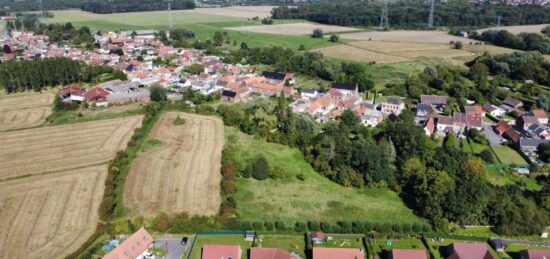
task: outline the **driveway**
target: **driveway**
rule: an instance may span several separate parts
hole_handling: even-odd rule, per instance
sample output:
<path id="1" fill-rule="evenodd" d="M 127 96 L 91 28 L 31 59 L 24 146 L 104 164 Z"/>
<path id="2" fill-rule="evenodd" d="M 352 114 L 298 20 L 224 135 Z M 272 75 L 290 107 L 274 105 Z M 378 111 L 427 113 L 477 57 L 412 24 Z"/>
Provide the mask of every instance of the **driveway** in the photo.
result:
<path id="1" fill-rule="evenodd" d="M 157 239 L 155 242 L 155 246 L 159 248 L 161 248 L 167 251 L 167 255 L 163 258 L 168 259 L 180 259 L 184 253 L 188 246 L 187 244 L 183 246 L 180 242 L 181 242 L 181 238 L 177 239 L 161 238 L 162 239 Z"/>
<path id="2" fill-rule="evenodd" d="M 500 145 L 503 138 L 496 133 L 494 131 L 491 123 L 483 122 L 483 132 L 484 134 L 487 138 L 491 146 Z"/>

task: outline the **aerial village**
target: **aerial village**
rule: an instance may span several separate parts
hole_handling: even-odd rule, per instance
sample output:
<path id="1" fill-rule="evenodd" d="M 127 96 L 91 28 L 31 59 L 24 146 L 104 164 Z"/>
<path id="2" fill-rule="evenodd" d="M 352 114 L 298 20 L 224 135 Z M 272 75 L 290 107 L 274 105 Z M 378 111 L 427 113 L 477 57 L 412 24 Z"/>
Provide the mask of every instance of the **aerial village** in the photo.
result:
<path id="1" fill-rule="evenodd" d="M 171 97 L 186 89 L 191 89 L 205 95 L 219 94 L 223 102 L 231 103 L 246 102 L 254 98 L 266 98 L 282 94 L 293 99 L 291 107 L 295 113 L 308 114 L 321 123 L 336 118 L 345 110 L 352 110 L 360 117 L 365 125 L 374 127 L 390 116 L 398 116 L 405 108 L 415 111 L 417 123 L 423 127 L 427 135 L 443 137 L 450 132 L 462 138 L 473 130 L 478 131 L 485 136 L 491 145 L 499 145 L 507 141 L 513 143 L 524 158 L 531 162 L 537 163 L 537 147 L 542 143 L 550 142 L 550 131 L 547 113 L 543 109 L 523 110 L 523 103 L 519 100 L 509 97 L 500 104 L 477 104 L 472 101 L 461 111 L 448 116 L 443 115 L 449 96 L 422 95 L 419 103 L 412 104 L 402 97 L 384 97 L 376 103 L 377 96 L 370 98 L 359 92 L 358 84 L 333 82 L 328 90 L 297 87 L 295 75 L 289 72 L 256 71 L 248 65 L 234 64 L 225 64 L 219 56 L 206 55 L 204 51 L 190 48 L 176 48 L 164 45 L 156 36 L 156 32 L 152 30 L 139 30 L 134 32 L 107 33 L 103 35 L 94 35 L 95 41 L 101 48 L 91 51 L 48 43 L 48 37 L 30 32 L 13 31 L 12 37 L 2 36 L 0 43 L 9 45 L 15 50 L 22 50 L 22 56 L 16 56 L 15 52 L 5 54 L 1 60 L 31 60 L 43 58 L 66 57 L 84 62 L 90 65 L 106 65 L 121 70 L 127 75 L 128 81 L 115 80 L 88 87 L 72 85 L 60 90 L 58 95 L 65 101 L 84 102 L 99 107 L 111 105 L 119 105 L 131 102 L 148 102 L 150 97 L 149 86 L 157 85 L 170 89 Z M 195 75 L 183 76 L 182 71 L 194 64 L 201 64 L 203 71 Z M 169 61 L 167 65 L 160 65 L 152 62 L 159 58 Z M 530 171 L 526 168 L 517 168 L 518 173 L 525 174 Z"/>

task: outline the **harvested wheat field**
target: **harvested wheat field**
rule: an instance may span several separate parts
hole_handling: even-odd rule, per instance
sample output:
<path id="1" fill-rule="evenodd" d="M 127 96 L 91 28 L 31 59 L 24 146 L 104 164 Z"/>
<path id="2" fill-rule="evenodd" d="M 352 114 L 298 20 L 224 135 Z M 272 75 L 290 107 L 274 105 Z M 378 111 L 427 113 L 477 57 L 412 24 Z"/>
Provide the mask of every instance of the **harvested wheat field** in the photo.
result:
<path id="1" fill-rule="evenodd" d="M 39 128 L 0 133 L 0 147 L 10 147 L 0 149 L 0 180 L 27 175 L 58 171 L 106 162 L 113 158 L 117 152 L 125 149 L 134 132 L 134 129 L 140 127 L 143 116 L 135 116 L 122 118 L 50 127 Z"/>
<path id="2" fill-rule="evenodd" d="M 47 117 L 51 114 L 52 110 L 51 106 L 55 98 L 53 94 L 47 94 L 33 93 L 31 94 L 25 94 L 9 95 L 4 97 L 0 97 L 0 131 L 19 129 L 27 128 L 37 126 L 45 122 Z"/>
<path id="3" fill-rule="evenodd" d="M 402 62 L 411 61 L 411 59 L 404 57 L 384 53 L 376 52 L 371 51 L 354 46 L 348 45 L 338 45 L 336 46 L 329 47 L 313 50 L 321 52 L 325 56 L 333 58 L 355 61 L 360 62 L 374 62 L 382 64 L 389 63 L 395 63 Z"/>
<path id="4" fill-rule="evenodd" d="M 445 31 L 423 31 L 405 30 L 400 31 L 378 31 L 364 32 L 352 33 L 340 34 L 341 39 L 358 40 L 386 41 L 395 42 L 405 42 L 428 43 L 434 43 L 447 44 L 451 41 L 461 41 L 467 44 L 470 42 L 477 42 L 467 38 L 454 36 L 449 34 Z"/>
<path id="5" fill-rule="evenodd" d="M 76 250 L 94 233 L 98 218 L 97 212 L 103 196 L 105 178 L 107 173 L 106 166 L 96 166 L 57 174 L 29 177 L 10 181 L 0 182 L 0 226 L 0 258 L 62 258 Z"/>
<path id="6" fill-rule="evenodd" d="M 148 215 L 163 212 L 186 212 L 190 215 L 213 215 L 217 213 L 221 202 L 220 196 L 221 166 L 221 154 L 224 143 L 224 130 L 222 121 L 218 118 L 172 112 L 163 115 L 152 129 L 150 137 L 163 141 L 164 145 L 140 155 L 134 161 L 125 185 L 124 202 L 131 215 Z M 176 126 L 174 122 L 178 115 L 186 121 L 183 125 Z"/>
<path id="7" fill-rule="evenodd" d="M 313 30 L 318 28 L 322 30 L 326 34 L 348 31 L 355 31 L 360 29 L 349 27 L 339 26 L 333 25 L 329 25 L 306 22 L 304 23 L 281 24 L 271 25 L 258 25 L 254 26 L 234 27 L 229 27 L 224 29 L 227 29 L 245 32 L 264 33 L 283 35 L 308 35 L 312 34 Z"/>
<path id="8" fill-rule="evenodd" d="M 477 30 L 478 33 L 481 33 L 487 30 L 506 30 L 510 32 L 511 33 L 518 34 L 523 32 L 530 33 L 540 33 L 542 29 L 550 24 L 539 24 L 535 25 L 528 25 L 508 26 L 494 27 L 483 29 Z"/>

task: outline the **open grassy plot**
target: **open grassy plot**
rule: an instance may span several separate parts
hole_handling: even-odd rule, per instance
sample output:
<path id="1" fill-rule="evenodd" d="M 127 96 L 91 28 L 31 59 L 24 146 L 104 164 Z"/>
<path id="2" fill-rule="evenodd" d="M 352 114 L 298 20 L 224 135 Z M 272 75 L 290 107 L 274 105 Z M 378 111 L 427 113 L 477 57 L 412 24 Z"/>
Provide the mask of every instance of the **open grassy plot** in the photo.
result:
<path id="1" fill-rule="evenodd" d="M 523 189 L 526 189 L 532 191 L 538 191 L 543 187 L 538 184 L 536 180 L 530 177 L 526 176 L 517 176 L 513 175 L 509 172 L 504 170 L 500 170 L 497 168 L 487 168 L 488 175 L 488 179 L 493 185 L 497 185 L 501 186 L 506 185 L 516 185 Z"/>
<path id="2" fill-rule="evenodd" d="M 0 133 L 0 147 L 10 147 L 0 149 L 0 180 L 4 179 L 64 170 L 107 162 L 114 157 L 117 152 L 125 149 L 135 129 L 141 125 L 142 116 L 134 116 L 117 119 L 50 127 L 39 128 Z"/>
<path id="3" fill-rule="evenodd" d="M 190 29 L 194 32 L 197 40 L 205 41 L 212 38 L 216 31 L 227 31 L 231 42 L 236 41 L 238 45 L 224 45 L 228 48 L 238 48 L 242 42 L 246 42 L 249 47 L 262 47 L 268 45 L 281 46 L 296 49 L 302 44 L 307 48 L 318 48 L 337 44 L 331 43 L 326 39 L 316 39 L 306 36 L 279 35 L 253 32 L 241 32 L 223 29 L 227 27 L 254 26 L 261 25 L 260 21 L 249 20 L 256 16 L 262 17 L 267 16 L 269 7 L 229 7 L 230 8 L 210 8 L 190 10 L 181 10 L 173 11 L 173 22 L 174 28 Z M 45 19 L 45 23 L 62 23 L 71 22 L 75 27 L 87 26 L 94 31 L 99 30 L 103 32 L 110 31 L 147 29 L 168 30 L 168 16 L 166 11 L 105 14 L 97 14 L 76 10 L 66 10 L 64 11 L 53 11 L 55 18 Z M 285 20 L 275 23 L 287 23 L 304 22 L 300 20 L 293 21 Z M 240 10 L 234 13 L 235 8 Z"/>
<path id="4" fill-rule="evenodd" d="M 36 176 L 10 181 L 0 182 L 0 226 L 0 251 L 2 251 L 2 258 L 62 258 L 75 250 L 93 234 L 98 220 L 97 212 L 102 199 L 105 179 L 107 172 L 106 166 L 84 168 L 51 175 Z"/>
<path id="5" fill-rule="evenodd" d="M 543 28 L 549 25 L 550 24 L 538 24 L 536 25 L 528 25 L 508 26 L 494 27 L 483 29 L 478 30 L 479 33 L 482 33 L 483 31 L 490 30 L 506 30 L 512 33 L 517 34 L 524 32 L 531 33 L 540 33 Z"/>
<path id="6" fill-rule="evenodd" d="M 299 254 L 302 258 L 306 258 L 305 253 L 305 239 L 304 235 L 258 235 L 256 241 L 255 240 L 256 247 L 273 248 L 282 248 L 292 253 L 293 252 Z"/>
<path id="7" fill-rule="evenodd" d="M 46 118 L 51 114 L 52 110 L 51 106 L 54 100 L 54 95 L 48 94 L 30 93 L 32 94 L 17 94 L 0 97 L 0 131 L 19 129 L 37 126 L 45 122 Z"/>
<path id="8" fill-rule="evenodd" d="M 220 180 L 221 154 L 224 143 L 223 122 L 217 118 L 174 112 L 163 114 L 152 130 L 150 137 L 161 141 L 166 144 L 138 156 L 133 163 L 125 186 L 124 203 L 129 209 L 131 215 L 141 215 L 154 214 L 160 212 L 186 212 L 190 215 L 214 215 L 218 212 L 221 201 L 220 194 Z M 174 123 L 179 115 L 180 123 Z"/>
<path id="9" fill-rule="evenodd" d="M 282 24 L 270 25 L 247 26 L 241 27 L 231 27 L 227 28 L 227 29 L 245 32 L 254 32 L 275 34 L 290 35 L 311 35 L 314 29 L 320 29 L 326 34 L 360 30 L 356 28 L 340 26 L 319 24 L 308 22 L 303 23 Z"/>
<path id="10" fill-rule="evenodd" d="M 511 164 L 522 165 L 526 165 L 527 163 L 515 150 L 509 147 L 505 146 L 492 146 L 493 149 L 503 164 Z"/>
<path id="11" fill-rule="evenodd" d="M 391 250 L 396 249 L 414 249 L 427 250 L 426 248 L 420 239 L 397 239 L 399 240 L 391 239 L 373 239 L 372 242 L 372 246 L 373 252 L 381 258 L 386 258 L 386 256 Z"/>
<path id="12" fill-rule="evenodd" d="M 375 64 L 369 65 L 367 70 L 372 77 L 378 90 L 382 89 L 386 84 L 395 83 L 395 84 L 404 83 L 406 78 L 410 76 L 415 75 L 423 71 L 426 65 L 421 62 L 417 61 L 412 61 L 408 62 L 404 62 L 387 64 Z"/>
<path id="13" fill-rule="evenodd" d="M 345 188 L 329 180 L 312 169 L 299 150 L 282 145 L 269 143 L 244 134 L 233 128 L 226 128 L 226 141 L 235 145 L 237 154 L 243 164 L 259 155 L 265 156 L 269 162 L 271 167 L 279 166 L 287 173 L 286 179 L 277 181 L 270 179 L 261 181 L 243 178 L 238 180 L 237 185 L 238 191 L 235 196 L 237 200 L 237 213 L 241 219 L 251 221 L 263 220 L 270 221 L 283 220 L 290 226 L 296 221 L 319 220 L 333 221 L 344 220 L 357 220 L 386 223 L 402 222 L 417 223 L 423 223 L 421 219 L 414 215 L 411 210 L 406 207 L 395 193 L 384 189 L 366 188 L 361 189 Z M 305 175 L 305 182 L 295 178 L 299 174 Z"/>
<path id="14" fill-rule="evenodd" d="M 338 46 L 333 46 L 314 50 L 320 52 L 324 55 L 331 58 L 361 62 L 374 62 L 382 64 L 389 63 L 394 63 L 412 61 L 412 59 L 405 57 L 390 54 L 375 52 L 350 45 L 336 45 Z"/>
<path id="15" fill-rule="evenodd" d="M 240 258 L 247 258 L 247 251 L 252 245 L 252 241 L 245 241 L 244 235 L 201 235 L 197 237 L 197 238 L 194 244 L 193 248 L 189 257 L 191 259 L 201 259 L 202 251 L 202 246 L 206 244 L 232 245 L 240 245 L 242 252 L 243 256 Z"/>
<path id="16" fill-rule="evenodd" d="M 480 144 L 475 142 L 471 140 L 469 142 L 467 139 L 463 139 L 461 140 L 463 149 L 466 152 L 468 152 L 475 155 L 479 155 L 484 149 L 488 149 L 489 147 L 486 145 Z"/>

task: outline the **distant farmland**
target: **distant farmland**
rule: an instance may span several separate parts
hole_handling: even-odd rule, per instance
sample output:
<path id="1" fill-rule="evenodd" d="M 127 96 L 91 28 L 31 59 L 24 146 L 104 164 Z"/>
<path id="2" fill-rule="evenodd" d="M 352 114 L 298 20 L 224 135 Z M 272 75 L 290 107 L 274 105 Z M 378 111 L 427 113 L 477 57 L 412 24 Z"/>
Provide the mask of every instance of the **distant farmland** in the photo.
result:
<path id="1" fill-rule="evenodd" d="M 0 180 L 34 174 L 58 171 L 106 162 L 113 158 L 118 151 L 124 150 L 135 129 L 141 125 L 141 116 L 123 118 L 59 126 L 31 129 L 0 133 L 0 147 L 10 147 L 0 149 Z"/>
<path id="2" fill-rule="evenodd" d="M 30 94 L 22 94 L 0 97 L 0 131 L 19 129 L 37 126 L 45 122 L 47 117 L 51 114 L 52 110 L 51 106 L 54 99 L 54 94 L 44 94 L 32 93 Z"/>
<path id="3" fill-rule="evenodd" d="M 97 212 L 103 196 L 103 192 L 107 170 L 105 165 L 82 169 L 72 170 L 57 174 L 24 178 L 0 183 L 0 226 L 0 248 L 2 258 L 62 258 L 79 248 L 94 232 L 98 219 Z"/>
<path id="4" fill-rule="evenodd" d="M 186 212 L 190 215 L 214 215 L 218 213 L 221 202 L 220 193 L 221 169 L 221 154 L 224 143 L 224 133 L 223 122 L 218 118 L 181 113 L 171 112 L 161 117 L 152 130 L 150 136 L 163 142 L 163 146 L 149 151 L 137 157 L 133 163 L 125 186 L 124 203 L 129 209 L 131 215 L 149 215 L 161 212 Z M 178 116 L 186 122 L 181 125 L 175 125 L 175 121 Z"/>
<path id="5" fill-rule="evenodd" d="M 307 22 L 305 23 L 291 23 L 287 24 L 267 25 L 248 26 L 238 27 L 225 28 L 228 29 L 244 32 L 250 32 L 265 33 L 283 35 L 311 35 L 314 29 L 320 29 L 326 34 L 342 32 L 353 31 L 360 30 L 352 27 L 347 27 L 331 25 L 318 24 L 314 23 Z"/>

